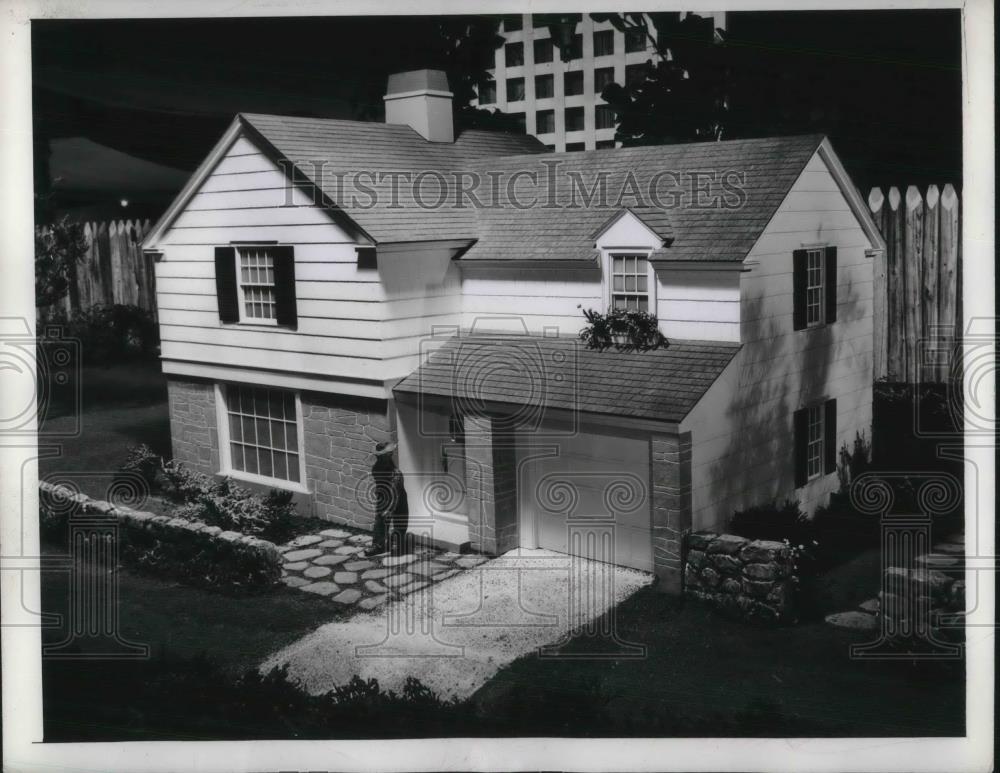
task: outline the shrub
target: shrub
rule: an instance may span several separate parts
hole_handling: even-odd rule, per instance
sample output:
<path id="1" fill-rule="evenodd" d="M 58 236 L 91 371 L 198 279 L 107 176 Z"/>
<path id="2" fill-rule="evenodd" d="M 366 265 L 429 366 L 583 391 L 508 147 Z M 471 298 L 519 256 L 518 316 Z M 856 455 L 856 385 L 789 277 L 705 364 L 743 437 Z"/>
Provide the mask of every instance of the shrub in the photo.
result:
<path id="1" fill-rule="evenodd" d="M 77 311 L 71 317 L 63 313 L 56 315 L 46 326 L 47 330 L 54 328 L 60 331 L 60 343 L 69 338 L 79 341 L 84 365 L 103 365 L 140 358 L 150 358 L 157 354 L 159 343 L 158 327 L 152 313 L 134 305 L 108 304 Z M 39 339 L 39 345 L 46 346 L 47 340 L 44 334 Z"/>
<path id="2" fill-rule="evenodd" d="M 121 470 L 139 472 L 154 490 L 178 505 L 176 516 L 280 543 L 285 542 L 292 534 L 296 510 L 290 491 L 272 489 L 266 495 L 256 495 L 227 478 L 219 480 L 189 469 L 182 463 L 172 460 L 166 461 L 146 445 L 132 447 Z"/>
<path id="3" fill-rule="evenodd" d="M 578 333 L 580 338 L 590 349 L 603 350 L 613 346 L 620 351 L 645 351 L 668 345 L 668 341 L 659 330 L 657 317 L 647 312 L 612 309 L 603 315 L 591 309 L 582 311 L 589 324 Z"/>

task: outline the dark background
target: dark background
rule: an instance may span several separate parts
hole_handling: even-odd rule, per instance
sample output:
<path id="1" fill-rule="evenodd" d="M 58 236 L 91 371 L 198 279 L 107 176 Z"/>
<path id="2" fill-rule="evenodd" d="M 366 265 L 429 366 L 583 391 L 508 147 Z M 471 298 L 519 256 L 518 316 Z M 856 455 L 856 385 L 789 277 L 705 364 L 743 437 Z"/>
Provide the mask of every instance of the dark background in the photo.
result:
<path id="1" fill-rule="evenodd" d="M 237 112 L 264 112 L 380 121 L 386 76 L 395 71 L 442 65 L 442 17 L 324 17 L 320 18 L 38 21 L 32 22 L 36 191 L 47 193 L 58 176 L 56 204 L 64 209 L 118 206 L 119 198 L 130 197 L 132 209 L 118 214 L 156 216 L 177 188 L 127 164 L 113 184 L 66 183 L 77 164 L 87 164 L 88 146 L 64 151 L 50 169 L 51 140 L 82 137 L 137 158 L 189 173 L 205 155 Z M 961 183 L 961 44 L 959 11 L 901 11 L 728 13 L 726 36 L 735 64 L 725 138 L 813 132 L 828 133 L 858 187 Z M 493 58 L 489 45 L 478 45 L 484 64 Z M 101 164 L 115 165 L 117 156 Z"/>

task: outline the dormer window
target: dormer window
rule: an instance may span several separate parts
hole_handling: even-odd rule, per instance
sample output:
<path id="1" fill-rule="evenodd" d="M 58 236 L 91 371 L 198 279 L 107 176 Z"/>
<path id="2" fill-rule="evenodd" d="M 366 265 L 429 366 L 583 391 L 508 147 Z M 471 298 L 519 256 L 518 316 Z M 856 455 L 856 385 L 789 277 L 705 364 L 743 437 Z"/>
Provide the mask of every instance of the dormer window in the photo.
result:
<path id="1" fill-rule="evenodd" d="M 649 270 L 647 257 L 640 255 L 616 255 L 611 255 L 611 308 L 618 309 L 649 312 L 650 308 L 649 289 Z"/>

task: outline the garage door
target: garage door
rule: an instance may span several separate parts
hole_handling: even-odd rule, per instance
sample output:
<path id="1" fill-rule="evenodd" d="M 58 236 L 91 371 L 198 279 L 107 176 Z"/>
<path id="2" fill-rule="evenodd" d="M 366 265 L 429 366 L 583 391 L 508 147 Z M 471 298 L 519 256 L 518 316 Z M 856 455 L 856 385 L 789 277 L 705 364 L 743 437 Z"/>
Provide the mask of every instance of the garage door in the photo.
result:
<path id="1" fill-rule="evenodd" d="M 521 547 L 542 548 L 607 560 L 613 554 L 613 563 L 652 572 L 652 551 L 649 497 L 649 439 L 626 437 L 591 430 L 563 438 L 519 437 L 519 497 L 521 509 Z M 594 526 L 582 530 L 570 527 L 582 523 L 585 517 L 593 518 Z M 613 549 L 595 535 L 613 532 Z M 595 536 L 588 540 L 584 535 L 589 532 Z"/>

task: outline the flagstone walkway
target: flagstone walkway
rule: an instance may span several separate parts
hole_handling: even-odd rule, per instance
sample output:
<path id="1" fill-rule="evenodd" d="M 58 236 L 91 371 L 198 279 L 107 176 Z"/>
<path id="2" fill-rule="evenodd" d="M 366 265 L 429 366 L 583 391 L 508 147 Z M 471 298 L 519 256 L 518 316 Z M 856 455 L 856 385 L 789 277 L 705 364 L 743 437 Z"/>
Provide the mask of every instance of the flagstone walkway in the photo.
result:
<path id="1" fill-rule="evenodd" d="M 375 609 L 388 601 L 402 597 L 483 563 L 488 560 L 485 556 L 449 552 L 427 547 L 416 548 L 411 554 L 392 556 L 385 554 L 366 558 L 364 553 L 372 544 L 371 535 L 352 533 L 343 529 L 331 528 L 312 535 L 303 535 L 280 547 L 284 560 L 282 581 L 290 587 L 331 599 L 335 603 L 368 611 Z"/>

